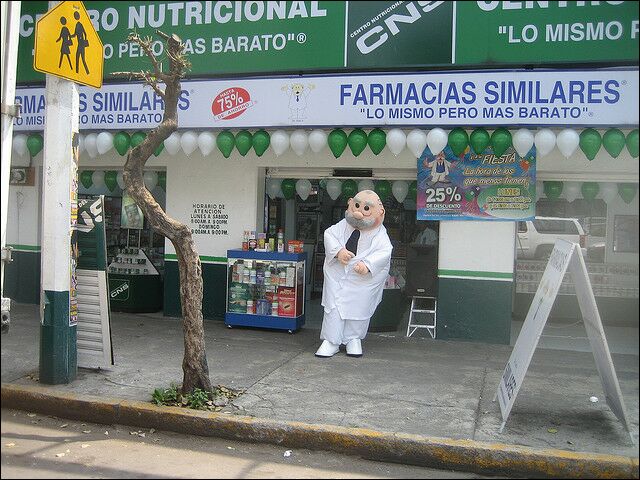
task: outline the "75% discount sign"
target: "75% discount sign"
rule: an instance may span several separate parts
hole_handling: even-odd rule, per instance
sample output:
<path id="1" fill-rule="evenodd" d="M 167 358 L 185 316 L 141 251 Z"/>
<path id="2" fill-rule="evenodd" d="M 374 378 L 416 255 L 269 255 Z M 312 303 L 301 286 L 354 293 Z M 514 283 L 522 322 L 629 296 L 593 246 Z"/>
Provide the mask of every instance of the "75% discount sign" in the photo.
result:
<path id="1" fill-rule="evenodd" d="M 251 100 L 249 91 L 241 87 L 231 87 L 219 93 L 213 100 L 211 109 L 215 119 L 220 120 L 224 119 L 227 120 L 232 119 L 240 115 L 246 109 L 253 105 L 255 102 Z"/>

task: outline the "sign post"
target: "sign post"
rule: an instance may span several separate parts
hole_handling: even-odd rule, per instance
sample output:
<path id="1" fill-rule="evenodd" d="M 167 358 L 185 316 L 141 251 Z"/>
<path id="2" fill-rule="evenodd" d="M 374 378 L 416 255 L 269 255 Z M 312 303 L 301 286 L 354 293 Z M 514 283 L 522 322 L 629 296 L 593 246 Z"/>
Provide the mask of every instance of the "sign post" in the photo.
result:
<path id="1" fill-rule="evenodd" d="M 621 391 L 605 336 L 601 320 L 591 286 L 582 252 L 577 244 L 558 239 L 551 254 L 540 283 L 515 344 L 511 355 L 504 369 L 494 400 L 498 398 L 503 420 L 499 431 L 502 432 L 522 383 L 566 272 L 569 270 L 573 279 L 582 316 L 608 405 L 631 435 L 631 432 Z"/>
<path id="2" fill-rule="evenodd" d="M 36 28 L 36 44 L 34 67 L 50 74 L 46 76 L 46 104 L 44 138 L 41 262 L 41 319 L 39 369 L 41 382 L 47 384 L 69 383 L 75 379 L 77 372 L 77 321 L 78 315 L 76 266 L 78 258 L 77 238 L 78 190 L 79 95 L 77 85 L 70 80 L 98 87 L 102 84 L 102 55 L 98 66 L 87 52 L 99 42 L 82 2 L 50 2 L 51 10 L 38 21 Z M 52 50 L 60 52 L 60 56 L 51 54 Z M 70 55 L 74 52 L 75 68 Z M 94 76 L 100 75 L 99 82 Z"/>

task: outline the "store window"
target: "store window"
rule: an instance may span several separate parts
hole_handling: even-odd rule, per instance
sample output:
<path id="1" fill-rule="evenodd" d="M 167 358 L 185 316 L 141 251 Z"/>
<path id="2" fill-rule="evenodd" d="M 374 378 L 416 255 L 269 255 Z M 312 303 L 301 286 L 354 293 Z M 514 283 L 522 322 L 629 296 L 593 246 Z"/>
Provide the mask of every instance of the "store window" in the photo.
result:
<path id="1" fill-rule="evenodd" d="M 536 203 L 536 216 L 534 220 L 517 222 L 516 235 L 516 296 L 514 302 L 514 317 L 525 317 L 531 303 L 531 298 L 539 287 L 550 254 L 557 239 L 561 238 L 579 244 L 586 265 L 591 287 L 598 303 L 600 315 L 605 323 L 612 322 L 622 323 L 637 318 L 638 280 L 639 269 L 637 261 L 629 263 L 630 255 L 639 254 L 638 237 L 639 215 L 615 214 L 615 205 L 610 209 L 603 199 L 577 199 L 571 202 L 561 198 L 552 199 L 542 198 Z M 572 275 L 565 275 L 551 314 L 551 318 L 574 318 L 580 315 Z"/>
<path id="2" fill-rule="evenodd" d="M 607 205 L 602 199 L 591 200 L 579 199 L 570 202 L 565 199 L 540 199 L 536 205 L 536 219 L 528 222 L 518 222 L 517 259 L 531 259 L 546 260 L 556 240 L 560 238 L 580 244 L 586 262 L 595 263 L 601 263 L 605 261 L 605 251 L 607 247 Z"/>
<path id="3" fill-rule="evenodd" d="M 639 253 L 639 216 L 635 215 L 616 215 L 614 218 L 614 232 L 613 251 L 617 253 Z"/>

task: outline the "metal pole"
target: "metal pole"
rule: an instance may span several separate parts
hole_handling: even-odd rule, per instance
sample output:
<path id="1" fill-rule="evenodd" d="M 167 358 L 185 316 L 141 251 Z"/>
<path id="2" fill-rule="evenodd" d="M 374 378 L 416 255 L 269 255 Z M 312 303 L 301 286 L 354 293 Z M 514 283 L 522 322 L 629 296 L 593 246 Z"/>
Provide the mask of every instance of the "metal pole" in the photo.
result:
<path id="1" fill-rule="evenodd" d="M 2 79 L 1 104 L 1 169 L 0 173 L 1 183 L 0 189 L 1 203 L 1 244 L 2 258 L 0 270 L 0 288 L 2 299 L 2 332 L 8 331 L 10 318 L 10 299 L 4 297 L 4 287 L 5 263 L 11 262 L 11 250 L 6 247 L 9 181 L 12 151 L 13 121 L 18 114 L 19 110 L 14 104 L 15 100 L 15 90 L 21 2 L 16 1 L 1 2 L 1 46 L 2 54 L 1 75 Z"/>
<path id="2" fill-rule="evenodd" d="M 79 97 L 76 83 L 51 75 L 46 75 L 46 107 L 44 137 L 43 194 L 42 213 L 42 262 L 40 350 L 40 382 L 48 384 L 70 383 L 77 375 L 77 312 L 74 317 L 74 287 L 71 279 L 75 269 L 72 263 L 72 231 L 74 227 L 72 212 L 75 200 L 75 214 L 77 218 L 77 155 L 74 151 L 74 136 L 76 143 L 79 127 Z"/>

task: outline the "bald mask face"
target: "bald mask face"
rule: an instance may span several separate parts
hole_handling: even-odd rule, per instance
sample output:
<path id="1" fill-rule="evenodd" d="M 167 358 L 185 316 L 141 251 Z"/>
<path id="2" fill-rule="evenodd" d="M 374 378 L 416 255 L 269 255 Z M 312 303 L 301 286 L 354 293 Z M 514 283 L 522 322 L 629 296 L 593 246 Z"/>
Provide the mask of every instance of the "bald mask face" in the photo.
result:
<path id="1" fill-rule="evenodd" d="M 359 230 L 366 230 L 374 228 L 383 223 L 385 211 L 378 195 L 374 192 L 370 190 L 363 190 L 357 194 L 354 198 L 349 199 L 348 203 L 348 207 L 345 213 L 345 219 L 351 226 Z"/>

